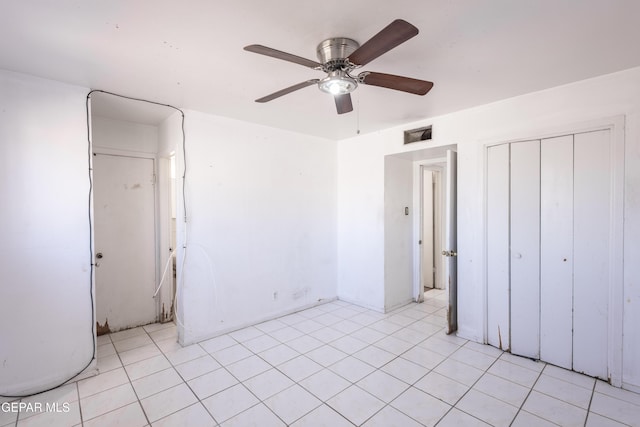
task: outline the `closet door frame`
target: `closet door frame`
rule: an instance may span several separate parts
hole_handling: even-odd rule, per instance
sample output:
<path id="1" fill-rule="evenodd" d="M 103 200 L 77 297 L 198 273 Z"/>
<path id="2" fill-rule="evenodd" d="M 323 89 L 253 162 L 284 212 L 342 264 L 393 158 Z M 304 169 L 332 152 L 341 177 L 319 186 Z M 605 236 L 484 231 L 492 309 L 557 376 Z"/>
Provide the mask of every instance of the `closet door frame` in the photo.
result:
<path id="1" fill-rule="evenodd" d="M 620 115 L 555 126 L 540 126 L 528 130 L 515 132 L 496 138 L 481 140 L 483 155 L 482 163 L 483 179 L 483 283 L 482 287 L 483 331 L 483 342 L 488 344 L 488 329 L 487 325 L 488 307 L 488 203 L 486 195 L 488 194 L 488 150 L 492 146 L 537 140 L 601 130 L 609 130 L 611 139 L 610 153 L 611 177 L 611 220 L 609 231 L 611 246 L 609 252 L 609 285 L 608 294 L 609 298 L 608 323 L 608 348 L 607 367 L 611 385 L 618 387 L 622 387 L 623 312 L 624 298 L 623 255 L 624 187 L 624 147 L 625 115 Z"/>

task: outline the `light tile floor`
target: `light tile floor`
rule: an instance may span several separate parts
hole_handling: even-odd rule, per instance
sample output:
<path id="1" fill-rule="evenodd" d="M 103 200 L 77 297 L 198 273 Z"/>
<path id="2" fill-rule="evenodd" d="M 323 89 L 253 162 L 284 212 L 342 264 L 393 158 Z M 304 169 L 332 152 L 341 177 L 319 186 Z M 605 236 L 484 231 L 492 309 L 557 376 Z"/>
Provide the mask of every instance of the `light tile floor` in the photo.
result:
<path id="1" fill-rule="evenodd" d="M 22 401 L 29 402 L 68 404 L 68 411 L 18 414 L 0 412 L 0 426 L 161 426 L 353 426 L 527 426 L 640 426 L 640 395 L 612 387 L 601 381 L 549 365 L 514 356 L 494 348 L 443 334 L 445 297 L 441 291 L 428 291 L 425 303 L 407 305 L 391 313 L 382 314 L 340 301 L 336 301 L 240 330 L 183 348 L 176 343 L 176 328 L 171 324 L 156 324 L 98 337 L 98 375 Z"/>

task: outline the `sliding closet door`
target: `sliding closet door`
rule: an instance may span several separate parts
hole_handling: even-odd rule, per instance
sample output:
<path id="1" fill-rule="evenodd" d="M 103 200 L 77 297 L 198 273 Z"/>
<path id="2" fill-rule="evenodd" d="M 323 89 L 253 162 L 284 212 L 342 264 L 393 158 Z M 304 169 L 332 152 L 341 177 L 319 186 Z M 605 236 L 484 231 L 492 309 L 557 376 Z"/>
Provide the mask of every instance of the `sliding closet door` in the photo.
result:
<path id="1" fill-rule="evenodd" d="M 540 215 L 540 140 L 511 144 L 511 165 L 510 169 L 511 185 L 510 217 L 511 265 L 510 271 L 511 293 L 511 349 L 512 353 L 537 359 L 540 355 Z"/>
<path id="2" fill-rule="evenodd" d="M 540 173 L 541 193 L 540 249 L 541 253 L 540 266 L 540 359 L 571 370 L 572 364 L 573 288 L 573 139 L 571 135 L 541 140 L 541 169 Z"/>
<path id="3" fill-rule="evenodd" d="M 575 134 L 574 155 L 574 269 L 573 370 L 602 378 L 607 378 L 608 308 L 610 273 L 609 253 L 611 245 L 610 236 L 612 188 L 611 175 L 610 130 Z"/>
<path id="4" fill-rule="evenodd" d="M 505 350 L 510 349 L 509 336 L 509 191 L 509 144 L 488 147 L 487 218 L 487 237 L 488 241 L 487 252 L 487 277 L 488 283 L 487 306 L 487 336 L 489 344 Z"/>

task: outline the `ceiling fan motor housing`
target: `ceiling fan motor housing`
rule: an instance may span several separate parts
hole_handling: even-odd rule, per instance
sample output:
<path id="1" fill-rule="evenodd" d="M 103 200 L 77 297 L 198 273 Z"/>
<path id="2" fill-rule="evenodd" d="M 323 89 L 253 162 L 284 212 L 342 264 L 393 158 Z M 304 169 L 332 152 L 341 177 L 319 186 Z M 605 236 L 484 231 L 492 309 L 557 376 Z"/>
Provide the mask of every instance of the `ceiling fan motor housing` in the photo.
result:
<path id="1" fill-rule="evenodd" d="M 336 38 L 330 38 L 321 42 L 316 49 L 318 58 L 320 63 L 325 64 L 333 62 L 337 60 L 343 60 L 349 57 L 360 45 L 355 41 L 351 39 L 342 37 L 338 37 Z"/>

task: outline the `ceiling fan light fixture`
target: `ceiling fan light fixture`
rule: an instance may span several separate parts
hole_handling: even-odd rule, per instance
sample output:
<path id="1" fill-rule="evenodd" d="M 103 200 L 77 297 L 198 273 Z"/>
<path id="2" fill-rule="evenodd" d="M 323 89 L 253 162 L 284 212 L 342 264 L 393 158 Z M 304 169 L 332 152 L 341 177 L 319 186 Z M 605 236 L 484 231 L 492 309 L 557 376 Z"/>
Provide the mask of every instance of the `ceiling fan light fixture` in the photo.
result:
<path id="1" fill-rule="evenodd" d="M 333 95 L 342 95 L 347 94 L 353 91 L 357 88 L 357 81 L 341 70 L 331 71 L 327 77 L 319 81 L 318 84 L 319 89 L 324 92 Z"/>

